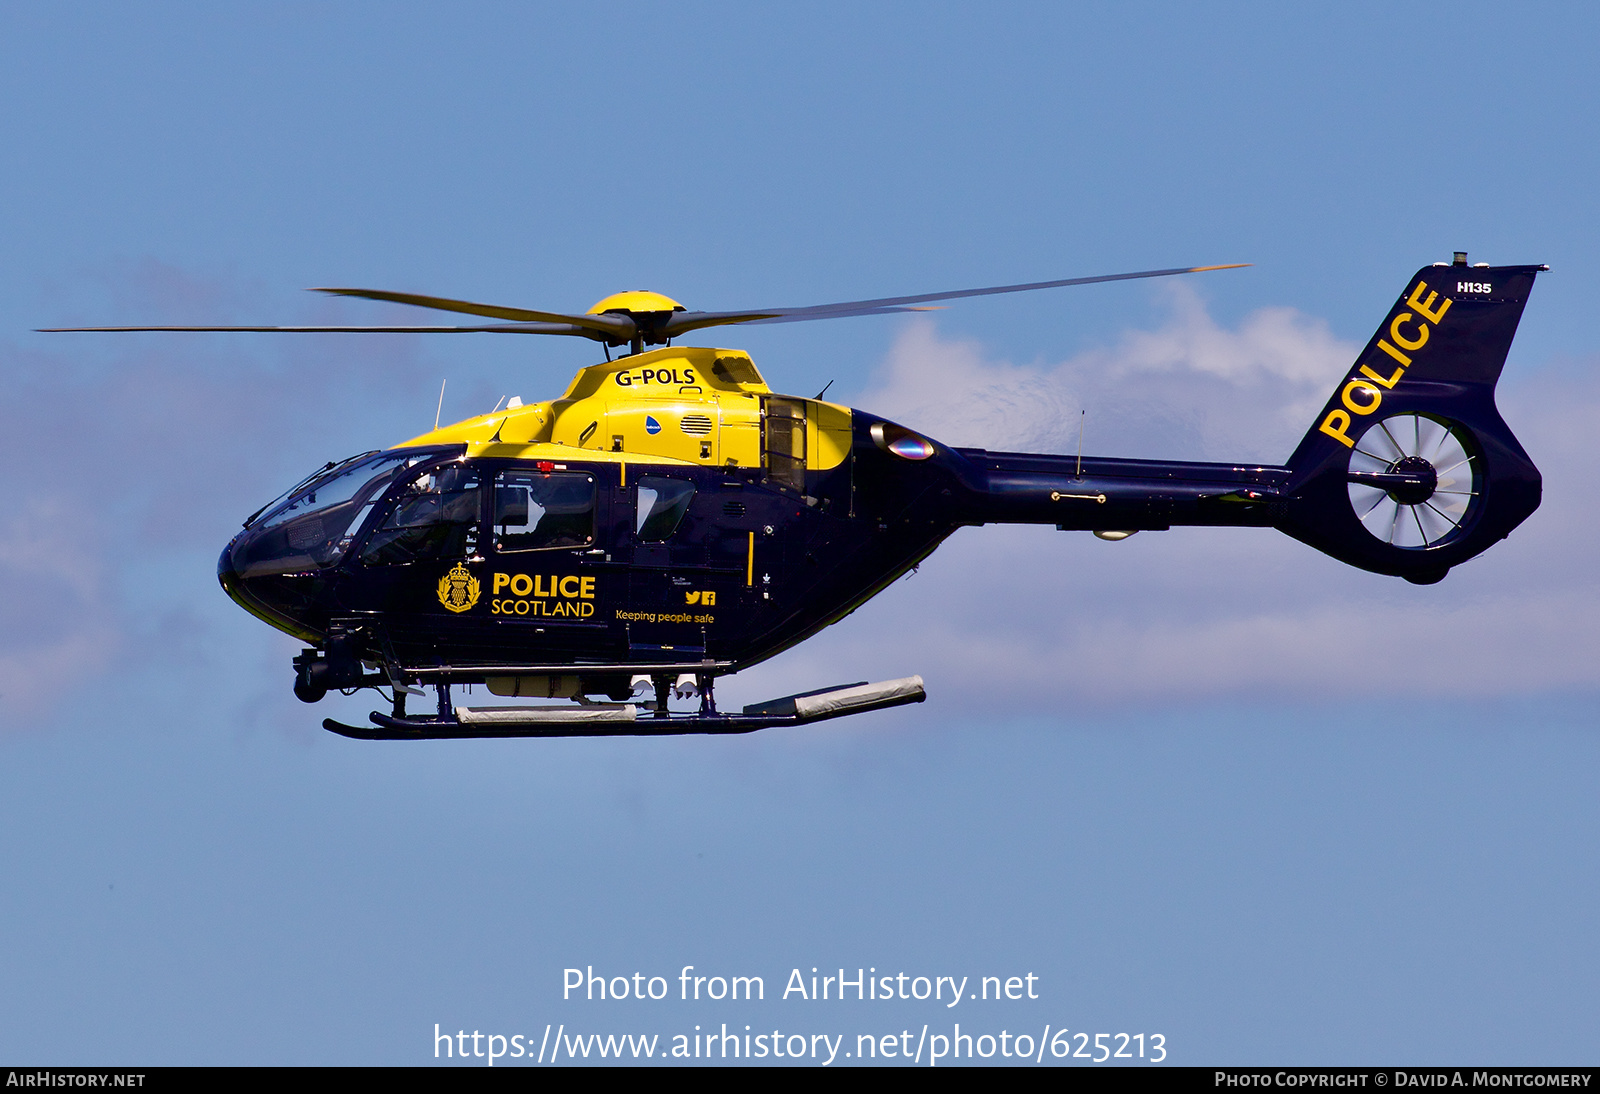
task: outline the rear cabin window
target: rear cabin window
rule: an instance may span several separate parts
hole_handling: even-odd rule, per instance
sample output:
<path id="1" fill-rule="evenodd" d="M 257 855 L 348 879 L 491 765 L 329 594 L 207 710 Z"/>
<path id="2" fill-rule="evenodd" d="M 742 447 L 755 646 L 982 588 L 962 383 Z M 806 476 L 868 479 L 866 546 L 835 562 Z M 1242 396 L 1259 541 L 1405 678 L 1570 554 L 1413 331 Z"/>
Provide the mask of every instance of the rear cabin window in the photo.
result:
<path id="1" fill-rule="evenodd" d="M 588 546 L 594 542 L 596 486 L 593 476 L 586 473 L 522 471 L 502 471 L 496 476 L 493 525 L 495 548 L 499 553 Z"/>

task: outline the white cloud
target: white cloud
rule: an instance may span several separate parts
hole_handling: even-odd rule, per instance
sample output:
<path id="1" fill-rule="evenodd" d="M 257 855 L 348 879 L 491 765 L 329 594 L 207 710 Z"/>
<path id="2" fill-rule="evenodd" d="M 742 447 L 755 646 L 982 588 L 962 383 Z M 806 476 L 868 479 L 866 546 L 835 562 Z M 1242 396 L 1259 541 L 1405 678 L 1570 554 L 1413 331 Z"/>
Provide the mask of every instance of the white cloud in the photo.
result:
<path id="1" fill-rule="evenodd" d="M 108 610 L 105 561 L 85 545 L 85 521 L 61 497 L 21 496 L 0 523 L 0 587 L 7 590 L 0 619 L 0 709 L 13 718 L 37 712 L 47 696 L 77 679 L 101 671 L 119 645 L 119 634 Z"/>
<path id="2" fill-rule="evenodd" d="M 1156 331 L 1128 331 L 1116 346 L 1092 350 L 1055 365 L 1022 365 L 989 361 L 975 342 L 942 340 L 932 319 L 911 323 L 893 345 L 877 385 L 861 395 L 857 404 L 952 444 L 1015 451 L 1073 451 L 1077 444 L 1080 411 L 1086 411 L 1086 452 L 1156 458 L 1283 460 L 1360 347 L 1336 339 L 1324 322 L 1284 307 L 1254 311 L 1233 331 L 1217 325 L 1190 286 L 1167 286 L 1171 318 Z"/>

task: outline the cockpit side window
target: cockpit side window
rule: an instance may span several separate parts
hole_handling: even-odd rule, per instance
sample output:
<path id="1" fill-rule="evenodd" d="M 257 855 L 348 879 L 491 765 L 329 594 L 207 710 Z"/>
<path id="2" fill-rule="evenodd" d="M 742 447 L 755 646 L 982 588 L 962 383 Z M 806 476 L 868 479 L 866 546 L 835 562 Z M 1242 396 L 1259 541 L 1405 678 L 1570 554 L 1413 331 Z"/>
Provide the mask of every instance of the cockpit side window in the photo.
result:
<path id="1" fill-rule="evenodd" d="M 371 565 L 472 557 L 477 551 L 481 509 L 480 474 L 475 467 L 448 463 L 423 472 L 402 489 L 385 517 L 361 549 L 361 561 Z"/>
<path id="2" fill-rule="evenodd" d="M 496 476 L 493 524 L 495 548 L 499 553 L 588 546 L 594 542 L 596 489 L 594 476 L 585 473 L 506 470 Z"/>
<path id="3" fill-rule="evenodd" d="M 640 478 L 637 486 L 636 533 L 641 542 L 661 542 L 670 538 L 677 529 L 687 511 L 695 492 L 692 482 L 664 477 L 647 475 Z"/>

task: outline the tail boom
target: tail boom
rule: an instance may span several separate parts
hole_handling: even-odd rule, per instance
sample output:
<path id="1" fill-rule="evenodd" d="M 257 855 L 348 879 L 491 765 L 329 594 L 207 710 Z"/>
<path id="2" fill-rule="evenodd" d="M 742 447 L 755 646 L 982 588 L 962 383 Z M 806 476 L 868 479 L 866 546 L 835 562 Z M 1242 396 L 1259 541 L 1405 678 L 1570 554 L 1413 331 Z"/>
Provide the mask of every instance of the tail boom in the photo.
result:
<path id="1" fill-rule="evenodd" d="M 1230 525 L 1273 526 L 1282 510 L 1282 489 L 1291 477 L 1287 468 L 1238 464 L 1172 462 L 999 452 L 965 449 L 957 451 L 980 475 L 981 489 L 974 491 L 972 522 L 1051 524 L 1062 530 L 1117 531 L 1162 530 L 1178 525 Z"/>

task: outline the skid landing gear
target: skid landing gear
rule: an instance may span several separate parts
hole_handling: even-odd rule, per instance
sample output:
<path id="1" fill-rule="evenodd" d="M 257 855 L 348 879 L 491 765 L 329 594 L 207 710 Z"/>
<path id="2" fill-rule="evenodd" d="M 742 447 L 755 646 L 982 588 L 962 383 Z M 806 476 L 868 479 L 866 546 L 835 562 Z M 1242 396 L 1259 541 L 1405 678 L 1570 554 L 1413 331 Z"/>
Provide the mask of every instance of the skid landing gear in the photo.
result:
<path id="1" fill-rule="evenodd" d="M 365 740 L 396 740 L 528 737 L 620 736 L 744 733 L 777 726 L 799 725 L 926 700 L 921 676 L 873 684 L 863 682 L 799 694 L 744 707 L 740 714 L 723 714 L 716 709 L 711 674 L 695 676 L 700 705 L 695 712 L 673 713 L 667 705 L 674 689 L 674 678 L 660 673 L 651 677 L 656 700 L 650 704 L 578 702 L 567 706 L 453 707 L 449 682 L 437 682 L 437 715 L 406 716 L 403 688 L 396 688 L 393 715 L 371 712 L 372 727 L 349 726 L 327 718 L 323 728 L 340 735 Z"/>

